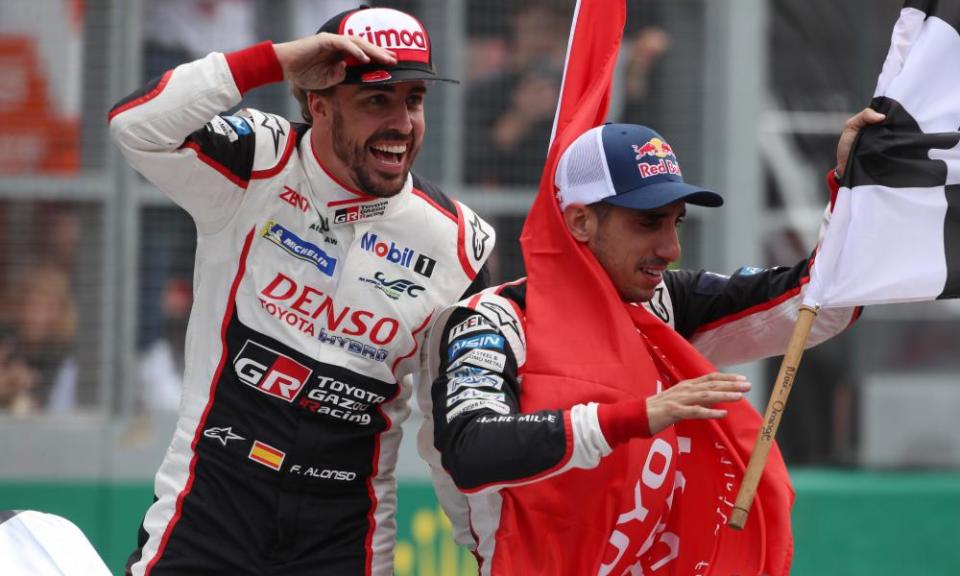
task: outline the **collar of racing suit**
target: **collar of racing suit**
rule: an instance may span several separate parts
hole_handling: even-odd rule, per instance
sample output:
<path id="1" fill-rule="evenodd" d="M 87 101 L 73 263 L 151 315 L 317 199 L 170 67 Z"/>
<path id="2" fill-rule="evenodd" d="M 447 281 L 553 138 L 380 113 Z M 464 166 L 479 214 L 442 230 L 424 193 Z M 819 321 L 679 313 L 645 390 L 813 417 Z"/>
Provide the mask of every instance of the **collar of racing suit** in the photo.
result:
<path id="1" fill-rule="evenodd" d="M 311 135 L 312 127 L 302 138 L 299 145 L 300 153 L 308 177 L 307 184 L 315 198 L 316 206 L 324 206 L 327 212 L 338 214 L 345 214 L 347 209 L 355 209 L 356 220 L 345 218 L 338 220 L 335 216 L 331 225 L 340 225 L 354 223 L 360 221 L 369 222 L 388 219 L 407 203 L 413 186 L 412 175 L 408 173 L 406 180 L 400 192 L 388 198 L 372 196 L 351 187 L 337 179 L 321 162 L 313 147 Z"/>

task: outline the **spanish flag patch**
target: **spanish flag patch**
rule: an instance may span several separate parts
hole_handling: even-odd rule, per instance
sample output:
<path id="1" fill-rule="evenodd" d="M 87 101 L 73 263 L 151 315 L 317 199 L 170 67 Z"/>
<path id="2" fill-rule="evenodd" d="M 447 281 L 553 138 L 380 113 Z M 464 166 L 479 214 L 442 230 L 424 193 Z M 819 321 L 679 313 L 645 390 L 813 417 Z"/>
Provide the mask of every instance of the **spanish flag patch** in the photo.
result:
<path id="1" fill-rule="evenodd" d="M 285 453 L 260 441 L 254 441 L 253 445 L 249 454 L 249 458 L 274 470 L 279 471 L 285 457 Z"/>

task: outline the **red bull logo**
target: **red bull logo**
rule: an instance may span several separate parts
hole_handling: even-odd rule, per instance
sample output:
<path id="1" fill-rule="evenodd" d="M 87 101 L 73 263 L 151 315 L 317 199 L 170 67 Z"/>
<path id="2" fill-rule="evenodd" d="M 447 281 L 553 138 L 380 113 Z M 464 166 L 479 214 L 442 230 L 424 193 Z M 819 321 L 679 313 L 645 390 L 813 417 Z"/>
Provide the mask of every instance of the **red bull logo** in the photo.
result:
<path id="1" fill-rule="evenodd" d="M 636 155 L 636 160 L 638 161 L 647 156 L 653 156 L 661 159 L 673 156 L 675 157 L 672 147 L 669 144 L 658 138 L 653 138 L 641 146 L 635 145 L 631 146 Z"/>

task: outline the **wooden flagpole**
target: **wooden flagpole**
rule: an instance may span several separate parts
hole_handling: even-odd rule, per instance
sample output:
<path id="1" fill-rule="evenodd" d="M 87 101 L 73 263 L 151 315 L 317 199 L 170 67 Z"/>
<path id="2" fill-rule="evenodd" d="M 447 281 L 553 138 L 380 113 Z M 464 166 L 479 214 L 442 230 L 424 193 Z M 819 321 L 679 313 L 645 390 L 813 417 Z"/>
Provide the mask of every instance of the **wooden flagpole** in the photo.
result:
<path id="1" fill-rule="evenodd" d="M 729 523 L 732 528 L 740 530 L 744 527 L 777 430 L 802 357 L 812 324 L 819 311 L 819 307 L 815 308 L 803 305 L 800 309 L 798 318 L 784 357 L 764 415 L 764 420 L 736 499 Z"/>

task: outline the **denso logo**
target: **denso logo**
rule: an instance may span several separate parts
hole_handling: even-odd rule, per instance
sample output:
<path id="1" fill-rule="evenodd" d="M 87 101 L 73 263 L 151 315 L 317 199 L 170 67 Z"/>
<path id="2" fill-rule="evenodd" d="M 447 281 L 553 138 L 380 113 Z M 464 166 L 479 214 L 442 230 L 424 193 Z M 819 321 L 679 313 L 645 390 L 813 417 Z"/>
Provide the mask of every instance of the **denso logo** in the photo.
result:
<path id="1" fill-rule="evenodd" d="M 311 370 L 288 356 L 265 347 L 252 341 L 247 340 L 234 361 L 234 367 L 240 381 L 265 393 L 292 403 L 300 390 L 312 374 Z"/>
<path id="2" fill-rule="evenodd" d="M 278 272 L 276 276 L 260 293 L 263 307 L 280 319 L 282 315 L 287 323 L 310 335 L 314 335 L 314 321 L 321 322 L 321 328 L 340 332 L 349 336 L 366 336 L 374 344 L 383 345 L 393 341 L 399 330 L 400 325 L 397 319 L 386 317 L 377 317 L 373 312 L 359 309 L 352 309 L 348 306 L 338 309 L 332 297 L 317 289 L 305 284 L 301 285 L 291 278 Z"/>
<path id="3" fill-rule="evenodd" d="M 431 277 L 437 261 L 423 254 L 418 254 L 410 248 L 399 246 L 394 241 L 387 242 L 381 241 L 376 233 L 368 232 L 361 237 L 360 246 L 362 250 L 372 253 L 380 258 L 408 269 L 412 268 L 416 272 L 425 277 Z"/>

